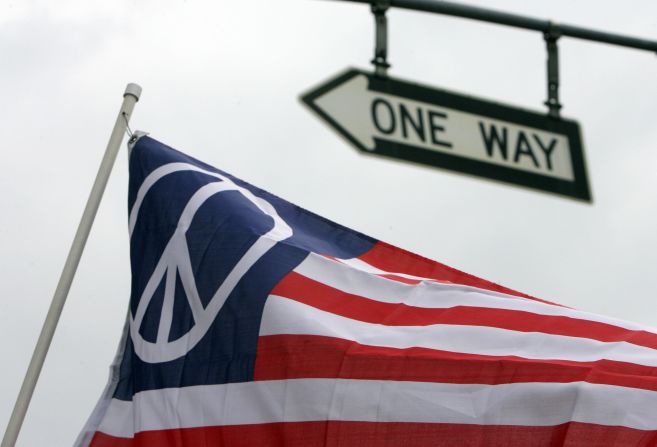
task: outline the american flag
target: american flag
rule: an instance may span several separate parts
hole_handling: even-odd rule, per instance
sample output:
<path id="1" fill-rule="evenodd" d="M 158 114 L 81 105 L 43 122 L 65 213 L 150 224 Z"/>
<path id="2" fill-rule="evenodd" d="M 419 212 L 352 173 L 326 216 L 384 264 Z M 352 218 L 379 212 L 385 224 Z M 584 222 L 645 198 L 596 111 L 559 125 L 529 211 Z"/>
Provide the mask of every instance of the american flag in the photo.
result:
<path id="1" fill-rule="evenodd" d="M 445 446 L 657 446 L 657 334 L 654 329 L 577 310 L 540 300 L 467 274 L 338 225 L 144 136 L 132 148 L 130 159 L 129 214 L 132 278 L 130 309 L 124 334 L 105 390 L 75 445 L 99 447 L 268 446 L 314 447 Z"/>

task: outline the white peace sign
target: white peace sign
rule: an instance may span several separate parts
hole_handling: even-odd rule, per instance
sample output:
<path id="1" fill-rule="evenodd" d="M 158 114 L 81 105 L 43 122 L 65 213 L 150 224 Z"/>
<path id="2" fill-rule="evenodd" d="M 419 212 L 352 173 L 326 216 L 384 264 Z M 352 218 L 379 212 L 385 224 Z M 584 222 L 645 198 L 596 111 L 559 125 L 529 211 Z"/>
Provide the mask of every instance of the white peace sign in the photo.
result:
<path id="1" fill-rule="evenodd" d="M 129 218 L 130 235 L 132 235 L 140 207 L 147 192 L 161 178 L 174 172 L 185 171 L 196 171 L 221 179 L 221 181 L 207 184 L 198 189 L 189 200 L 180 217 L 175 231 L 164 250 L 141 296 L 135 313 L 130 315 L 130 332 L 136 354 L 144 361 L 150 363 L 159 363 L 173 360 L 183 356 L 193 348 L 203 337 L 209 329 L 227 298 L 239 281 L 253 265 L 260 258 L 279 241 L 289 238 L 292 234 L 292 230 L 269 202 L 255 196 L 248 190 L 239 186 L 223 175 L 204 170 L 188 163 L 171 163 L 156 169 L 145 179 L 139 190 Z M 232 269 L 215 293 L 205 308 L 201 301 L 192 269 L 186 237 L 186 233 L 196 213 L 206 200 L 216 194 L 228 191 L 237 191 L 265 214 L 273 219 L 274 225 L 270 231 L 259 237 Z M 185 295 L 194 318 L 194 326 L 185 334 L 176 340 L 168 341 L 173 321 L 173 310 L 177 274 L 179 274 Z M 158 287 L 165 277 L 164 298 L 155 342 L 146 341 L 139 332 L 147 309 Z"/>

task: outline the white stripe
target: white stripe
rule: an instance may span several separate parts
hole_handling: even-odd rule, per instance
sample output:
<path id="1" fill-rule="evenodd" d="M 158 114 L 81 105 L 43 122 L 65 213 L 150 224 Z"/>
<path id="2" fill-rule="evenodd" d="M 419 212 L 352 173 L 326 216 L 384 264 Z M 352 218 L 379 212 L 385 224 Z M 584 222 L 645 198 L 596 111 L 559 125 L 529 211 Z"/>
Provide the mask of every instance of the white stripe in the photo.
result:
<path id="1" fill-rule="evenodd" d="M 390 272 L 382 270 L 357 258 L 343 259 L 335 258 L 335 260 L 341 263 L 349 266 L 356 269 L 369 273 L 377 275 L 394 275 L 396 276 L 414 280 L 427 281 L 437 281 L 431 278 L 421 277 L 398 272 Z"/>
<path id="2" fill-rule="evenodd" d="M 390 326 L 368 323 L 343 317 L 287 298 L 270 295 L 266 301 L 259 335 L 301 334 L 333 337 L 353 341 L 365 345 L 401 348 L 419 347 L 473 354 L 500 356 L 515 356 L 532 359 L 551 360 L 555 359 L 587 362 L 605 359 L 657 367 L 657 350 L 622 342 L 602 342 L 586 338 L 531 332 L 523 332 L 491 327 L 441 324 L 422 326 Z"/>
<path id="3" fill-rule="evenodd" d="M 562 316 L 608 324 L 630 330 L 638 330 L 655 333 L 657 329 L 617 319 L 510 295 L 469 286 L 428 281 L 414 285 L 402 283 L 369 273 L 365 270 L 357 269 L 313 253 L 311 253 L 294 271 L 306 277 L 347 293 L 386 303 L 402 303 L 412 306 L 430 308 L 448 308 L 458 306 L 466 306 L 525 311 L 541 315 Z"/>
<path id="4" fill-rule="evenodd" d="M 135 413 L 135 402 L 139 403 L 135 395 L 135 401 L 124 401 L 112 398 L 108 406 L 104 417 L 98 426 L 97 431 L 120 437 L 130 437 L 142 430 L 140 422 L 147 418 L 139 415 L 139 418 Z M 167 396 L 162 392 L 158 397 L 152 391 L 150 398 L 156 397 L 162 400 L 170 400 L 171 396 Z M 159 422 L 163 426 L 167 423 L 165 418 Z M 153 419 L 156 413 L 148 418 Z M 156 425 L 151 422 L 149 425 Z M 163 391 L 171 391 L 169 390 L 160 390 Z"/>
<path id="5" fill-rule="evenodd" d="M 295 379 L 289 380 L 250 382 L 147 391 L 136 394 L 132 402 L 113 400 L 98 431 L 117 437 L 131 437 L 136 433 L 144 431 L 213 426 L 333 420 L 339 421 L 401 422 L 539 426 L 552 426 L 572 421 L 612 426 L 622 426 L 643 430 L 657 430 L 657 419 L 654 410 L 657 405 L 657 392 L 583 382 L 561 383 L 519 383 L 498 385 L 458 384 L 339 379 Z"/>

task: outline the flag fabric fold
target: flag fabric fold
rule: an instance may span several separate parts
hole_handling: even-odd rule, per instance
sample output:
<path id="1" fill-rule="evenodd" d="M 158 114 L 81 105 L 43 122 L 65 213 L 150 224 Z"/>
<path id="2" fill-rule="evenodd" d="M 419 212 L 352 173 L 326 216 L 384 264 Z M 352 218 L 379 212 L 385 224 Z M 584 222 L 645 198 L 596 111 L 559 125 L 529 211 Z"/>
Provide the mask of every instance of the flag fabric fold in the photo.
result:
<path id="1" fill-rule="evenodd" d="M 348 229 L 144 136 L 131 150 L 128 206 L 132 277 L 130 304 L 125 330 L 105 391 L 75 444 L 83 447 L 289 446 L 309 447 L 450 446 L 657 446 L 657 332 L 651 328 L 554 304 L 497 285 Z"/>

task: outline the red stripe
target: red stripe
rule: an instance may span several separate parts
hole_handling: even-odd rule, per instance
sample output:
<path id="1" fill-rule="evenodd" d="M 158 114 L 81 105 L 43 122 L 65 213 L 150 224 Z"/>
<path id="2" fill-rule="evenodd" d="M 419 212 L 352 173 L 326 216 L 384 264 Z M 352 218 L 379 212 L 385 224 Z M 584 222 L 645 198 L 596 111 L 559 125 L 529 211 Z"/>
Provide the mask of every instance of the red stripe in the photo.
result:
<path id="1" fill-rule="evenodd" d="M 368 252 L 358 257 L 363 261 L 379 269 L 393 273 L 400 273 L 447 282 L 465 285 L 527 298 L 555 305 L 559 304 L 545 301 L 474 276 L 413 253 L 383 242 L 379 241 Z"/>
<path id="2" fill-rule="evenodd" d="M 382 324 L 390 326 L 420 326 L 434 324 L 485 326 L 524 332 L 539 332 L 548 334 L 587 338 L 605 342 L 625 342 L 641 346 L 657 349 L 657 334 L 641 331 L 633 331 L 604 323 L 561 316 L 549 316 L 514 310 L 460 306 L 449 308 L 421 308 L 399 303 L 386 303 L 347 293 L 303 276 L 295 272 L 291 272 L 275 286 L 271 293 L 297 301 L 334 314 L 369 323 Z"/>
<path id="3" fill-rule="evenodd" d="M 134 440 L 114 437 L 100 433 L 95 434 L 90 447 L 339 447 L 483 447 L 573 447 L 577 446 L 600 447 L 654 446 L 657 442 L 657 432 L 573 422 L 561 425 L 540 427 L 528 426 L 473 425 L 457 424 L 349 422 L 340 421 L 319 421 L 315 422 L 302 422 L 190 428 L 143 432 L 136 435 Z"/>
<path id="4" fill-rule="evenodd" d="M 365 345 L 337 338 L 307 335 L 277 335 L 259 337 L 254 374 L 254 380 L 279 380 L 301 378 L 329 378 L 433 382 L 467 384 L 491 384 L 541 382 L 567 383 L 581 381 L 645 389 L 657 392 L 657 368 L 606 360 L 591 362 L 528 359 L 512 356 L 492 356 L 450 352 L 421 348 L 400 349 Z"/>
<path id="5" fill-rule="evenodd" d="M 96 432 L 89 445 L 89 447 L 133 447 L 138 445 L 133 438 L 124 438 L 112 436 L 101 432 Z"/>

